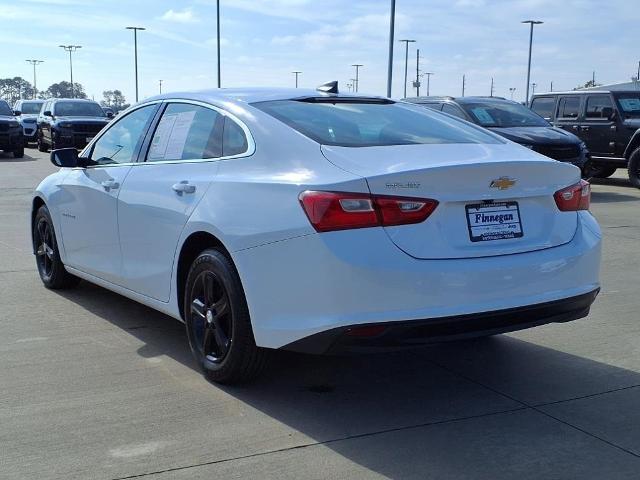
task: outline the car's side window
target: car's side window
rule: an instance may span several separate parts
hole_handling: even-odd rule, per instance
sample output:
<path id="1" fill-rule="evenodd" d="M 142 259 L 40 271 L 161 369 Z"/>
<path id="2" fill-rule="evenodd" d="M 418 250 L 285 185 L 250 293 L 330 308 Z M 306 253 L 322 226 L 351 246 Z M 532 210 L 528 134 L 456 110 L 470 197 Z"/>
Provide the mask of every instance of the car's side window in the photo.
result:
<path id="1" fill-rule="evenodd" d="M 464 114 L 459 107 L 446 103 L 444 105 L 443 103 L 442 111 L 448 114 L 453 115 L 457 117 L 462 119 L 466 119 L 465 115 Z"/>
<path id="2" fill-rule="evenodd" d="M 432 109 L 437 111 L 441 111 L 442 109 L 442 104 L 440 103 L 423 103 L 419 105 L 421 105 Z"/>
<path id="3" fill-rule="evenodd" d="M 224 157 L 243 154 L 248 150 L 248 142 L 244 130 L 234 121 L 228 117 L 225 116 L 223 138 L 223 146 L 222 153 Z"/>
<path id="4" fill-rule="evenodd" d="M 147 157 L 147 162 L 186 160 L 217 158 L 222 157 L 223 143 L 223 132 L 224 116 L 212 109 L 197 105 L 182 103 L 171 103 L 166 108 L 154 133 Z"/>
<path id="5" fill-rule="evenodd" d="M 580 102 L 580 96 L 573 96 L 569 97 L 562 97 L 558 104 L 558 118 L 567 118 L 571 119 L 578 118 L 579 114 Z"/>
<path id="6" fill-rule="evenodd" d="M 531 104 L 531 109 L 536 113 L 546 119 L 551 119 L 553 116 L 553 112 L 555 105 L 555 97 L 536 97 Z"/>
<path id="7" fill-rule="evenodd" d="M 144 106 L 133 111 L 111 124 L 106 132 L 98 139 L 94 145 L 90 156 L 93 161 L 100 165 L 128 163 L 135 162 L 136 153 L 152 120 L 157 108 L 157 104 L 152 104 Z"/>
<path id="8" fill-rule="evenodd" d="M 607 108 L 613 110 L 614 107 L 611 98 L 607 95 L 591 95 L 587 97 L 587 101 L 585 114 L 586 118 L 596 119 L 607 118 L 603 113 L 604 109 Z"/>

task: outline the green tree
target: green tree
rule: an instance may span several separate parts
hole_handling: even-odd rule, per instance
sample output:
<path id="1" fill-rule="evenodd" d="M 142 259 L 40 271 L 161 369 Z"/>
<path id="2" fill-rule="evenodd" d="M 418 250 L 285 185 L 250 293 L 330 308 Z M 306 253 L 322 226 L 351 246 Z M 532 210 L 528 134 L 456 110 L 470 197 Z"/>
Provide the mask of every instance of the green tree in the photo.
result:
<path id="1" fill-rule="evenodd" d="M 597 83 L 593 80 L 589 80 L 583 85 L 579 85 L 578 87 L 574 88 L 574 90 L 578 90 L 587 88 L 591 88 L 601 86 L 602 84 Z"/>
<path id="2" fill-rule="evenodd" d="M 11 105 L 21 98 L 30 99 L 33 97 L 33 87 L 29 82 L 20 77 L 10 78 L 0 79 L 0 98 L 4 99 Z"/>
<path id="3" fill-rule="evenodd" d="M 127 103 L 125 98 L 121 91 L 116 89 L 117 90 L 109 90 L 103 91 L 103 96 L 104 100 L 100 102 L 103 107 L 108 107 L 117 112 L 125 109 L 131 106 Z"/>
<path id="4" fill-rule="evenodd" d="M 66 81 L 60 81 L 62 82 L 55 83 L 49 86 L 48 89 L 40 94 L 40 98 L 70 98 L 74 97 L 83 99 L 88 98 L 83 87 L 80 83 L 74 82 L 73 87 L 73 96 L 71 89 L 71 83 Z"/>

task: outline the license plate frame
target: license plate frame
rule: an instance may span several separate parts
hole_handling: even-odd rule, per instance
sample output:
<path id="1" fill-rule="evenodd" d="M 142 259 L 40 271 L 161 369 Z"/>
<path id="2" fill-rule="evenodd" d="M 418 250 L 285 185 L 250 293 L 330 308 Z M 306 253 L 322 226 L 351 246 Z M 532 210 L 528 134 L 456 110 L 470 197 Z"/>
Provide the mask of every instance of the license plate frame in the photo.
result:
<path id="1" fill-rule="evenodd" d="M 470 241 L 475 243 L 480 242 L 521 238 L 525 235 L 524 234 L 518 201 L 505 201 L 503 202 L 479 203 L 465 205 L 466 218 L 469 236 Z M 477 216 L 482 214 L 482 218 Z"/>

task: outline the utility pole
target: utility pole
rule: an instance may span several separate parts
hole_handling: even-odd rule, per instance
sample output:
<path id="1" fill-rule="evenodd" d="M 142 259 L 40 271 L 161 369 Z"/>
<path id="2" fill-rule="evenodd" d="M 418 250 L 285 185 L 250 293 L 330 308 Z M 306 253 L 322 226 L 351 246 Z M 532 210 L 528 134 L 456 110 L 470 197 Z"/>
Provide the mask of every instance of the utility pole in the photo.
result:
<path id="1" fill-rule="evenodd" d="M 217 30 L 217 84 L 218 88 L 221 88 L 221 50 L 220 41 L 221 37 L 220 26 L 220 0 L 216 0 L 216 5 Z"/>
<path id="2" fill-rule="evenodd" d="M 510 97 L 513 102 L 514 97 L 514 93 L 516 90 L 516 88 L 514 87 L 510 87 L 509 89 L 510 93 Z"/>
<path id="3" fill-rule="evenodd" d="M 463 73 L 462 82 L 462 97 L 466 96 L 465 95 L 466 77 L 465 73 L 464 75 Z"/>
<path id="4" fill-rule="evenodd" d="M 421 50 L 417 49 L 416 54 L 416 79 L 415 83 L 416 91 L 416 96 L 419 97 L 420 95 L 420 78 L 419 74 L 420 56 L 420 51 Z"/>
<path id="5" fill-rule="evenodd" d="M 71 90 L 71 98 L 75 98 L 73 78 L 72 57 L 72 53 L 81 48 L 83 47 L 79 45 L 59 45 L 60 48 L 62 48 L 69 53 L 70 70 Z"/>
<path id="6" fill-rule="evenodd" d="M 292 72 L 295 76 L 295 88 L 298 88 L 298 76 L 303 72 L 299 71 L 294 71 Z"/>
<path id="7" fill-rule="evenodd" d="M 352 64 L 353 68 L 354 66 L 356 70 L 355 74 L 355 78 L 354 91 L 357 92 L 359 91 L 359 68 L 364 66 L 361 64 Z"/>
<path id="8" fill-rule="evenodd" d="M 490 97 L 493 97 L 494 89 L 494 79 L 492 76 L 491 80 L 490 95 Z"/>
<path id="9" fill-rule="evenodd" d="M 134 34 L 134 54 L 135 76 L 135 89 L 136 93 L 135 97 L 137 103 L 138 101 L 138 66 L 137 43 L 137 31 L 140 30 L 142 31 L 146 29 L 143 27 L 126 27 L 126 29 L 133 30 Z"/>
<path id="10" fill-rule="evenodd" d="M 404 42 L 405 44 L 405 63 L 404 84 L 404 98 L 406 98 L 407 94 L 407 87 L 408 65 L 408 53 L 409 43 L 415 43 L 415 40 L 405 39 L 401 40 L 399 40 L 400 43 Z"/>
<path id="11" fill-rule="evenodd" d="M 550 84 L 550 92 L 553 92 L 553 81 L 551 81 Z"/>
<path id="12" fill-rule="evenodd" d="M 29 59 L 25 61 L 29 63 L 33 66 L 33 92 L 32 99 L 36 98 L 37 91 L 36 80 L 36 65 L 40 64 L 45 62 L 41 60 Z"/>
<path id="13" fill-rule="evenodd" d="M 392 92 L 393 63 L 394 36 L 395 26 L 395 0 L 391 0 L 390 19 L 389 47 L 388 56 L 388 65 L 387 88 L 387 97 L 391 98 Z"/>
<path id="14" fill-rule="evenodd" d="M 528 60 L 527 79 L 526 88 L 525 103 L 528 107 L 529 101 L 529 93 L 530 81 L 531 65 L 532 51 L 533 33 L 534 25 L 543 24 L 545 22 L 534 20 L 528 20 L 520 22 L 525 24 L 529 23 L 530 25 L 529 53 Z"/>
<path id="15" fill-rule="evenodd" d="M 593 71 L 592 74 L 592 86 L 596 87 L 595 86 L 596 84 L 595 81 L 595 71 Z"/>
<path id="16" fill-rule="evenodd" d="M 159 81 L 159 94 L 162 94 L 162 85 L 163 81 L 161 78 Z"/>

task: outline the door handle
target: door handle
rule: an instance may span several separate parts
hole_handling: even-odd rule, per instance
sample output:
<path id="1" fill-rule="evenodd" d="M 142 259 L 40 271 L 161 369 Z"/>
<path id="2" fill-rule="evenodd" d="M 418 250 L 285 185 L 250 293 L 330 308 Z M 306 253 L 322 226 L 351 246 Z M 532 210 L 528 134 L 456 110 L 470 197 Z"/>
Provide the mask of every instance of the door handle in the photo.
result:
<path id="1" fill-rule="evenodd" d="M 191 194 L 195 192 L 196 190 L 196 186 L 194 185 L 189 184 L 188 180 L 184 180 L 180 182 L 173 185 L 172 188 L 178 195 L 181 195 L 185 193 Z"/>
<path id="2" fill-rule="evenodd" d="M 106 180 L 100 183 L 107 192 L 108 192 L 113 189 L 118 189 L 120 184 L 113 179 L 109 179 L 111 180 Z"/>

